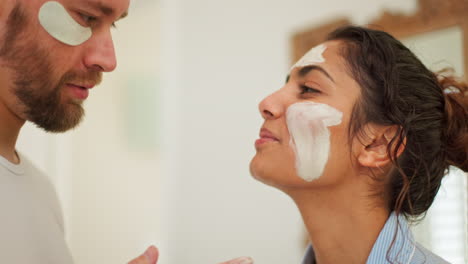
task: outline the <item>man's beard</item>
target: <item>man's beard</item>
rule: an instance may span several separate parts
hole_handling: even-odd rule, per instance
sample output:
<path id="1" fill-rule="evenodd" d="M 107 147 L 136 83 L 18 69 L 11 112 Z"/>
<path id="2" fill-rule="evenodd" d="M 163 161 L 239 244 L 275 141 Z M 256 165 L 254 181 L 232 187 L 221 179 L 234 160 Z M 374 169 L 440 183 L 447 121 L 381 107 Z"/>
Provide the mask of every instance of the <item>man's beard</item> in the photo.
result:
<path id="1" fill-rule="evenodd" d="M 0 48 L 0 58 L 5 62 L 7 67 L 13 72 L 13 81 L 10 88 L 19 101 L 20 105 L 21 113 L 16 113 L 34 123 L 39 127 L 49 132 L 64 132 L 77 126 L 84 115 L 84 110 L 82 106 L 82 101 L 62 97 L 63 90 L 67 83 L 93 83 L 98 84 L 102 78 L 102 73 L 97 71 L 79 72 L 70 71 L 66 73 L 58 80 L 54 81 L 53 66 L 48 50 L 40 46 L 40 41 L 25 35 L 23 32 L 27 32 L 29 22 L 23 9 L 18 3 L 9 16 L 6 27 L 7 29 L 2 46 Z M 23 35 L 21 39 L 19 35 Z"/>

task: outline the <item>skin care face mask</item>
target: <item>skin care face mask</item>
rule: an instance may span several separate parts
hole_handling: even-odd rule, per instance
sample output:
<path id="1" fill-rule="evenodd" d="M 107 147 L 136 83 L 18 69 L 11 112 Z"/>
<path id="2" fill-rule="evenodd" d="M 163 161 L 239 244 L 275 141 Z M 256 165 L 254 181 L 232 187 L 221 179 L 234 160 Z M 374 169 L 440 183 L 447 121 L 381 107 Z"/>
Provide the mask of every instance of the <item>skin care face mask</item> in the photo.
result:
<path id="1" fill-rule="evenodd" d="M 297 67 L 303 67 L 317 64 L 325 62 L 325 60 L 323 56 L 323 54 L 326 49 L 327 48 L 325 44 L 321 44 L 313 48 L 304 55 L 300 60 L 296 62 L 296 64 L 292 66 L 291 70 Z"/>
<path id="2" fill-rule="evenodd" d="M 50 1 L 45 3 L 40 9 L 39 14 L 39 21 L 43 28 L 53 37 L 59 41 L 67 45 L 76 46 L 81 44 L 88 40 L 92 36 L 92 32 L 91 28 L 82 26 L 72 18 L 66 10 L 64 6 L 57 2 L 53 1 Z"/>
<path id="3" fill-rule="evenodd" d="M 302 102 L 291 105 L 287 110 L 286 116 L 288 129 L 291 137 L 290 145 L 294 150 L 296 157 L 296 169 L 299 176 L 306 181 L 311 181 L 320 177 L 328 160 L 330 148 L 330 133 L 328 127 L 340 124 L 342 119 L 342 113 L 329 105 L 311 102 Z"/>

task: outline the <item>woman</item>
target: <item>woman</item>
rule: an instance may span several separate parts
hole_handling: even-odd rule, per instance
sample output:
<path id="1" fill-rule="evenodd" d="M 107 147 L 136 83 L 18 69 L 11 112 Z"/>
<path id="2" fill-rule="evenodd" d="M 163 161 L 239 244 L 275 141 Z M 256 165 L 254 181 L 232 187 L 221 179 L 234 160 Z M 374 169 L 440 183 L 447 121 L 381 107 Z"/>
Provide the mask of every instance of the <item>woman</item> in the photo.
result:
<path id="1" fill-rule="evenodd" d="M 406 222 L 424 214 L 433 202 L 448 166 L 453 165 L 467 171 L 468 117 L 467 86 L 452 78 L 432 73 L 405 46 L 385 32 L 350 26 L 332 32 L 325 43 L 314 48 L 293 66 L 285 86 L 266 98 L 258 106 L 265 121 L 255 144 L 257 152 L 250 165 L 251 173 L 256 179 L 282 190 L 293 199 L 300 211 L 311 242 L 304 259 L 303 264 L 370 263 L 445 263 L 447 262 L 425 249 L 414 241 Z"/>

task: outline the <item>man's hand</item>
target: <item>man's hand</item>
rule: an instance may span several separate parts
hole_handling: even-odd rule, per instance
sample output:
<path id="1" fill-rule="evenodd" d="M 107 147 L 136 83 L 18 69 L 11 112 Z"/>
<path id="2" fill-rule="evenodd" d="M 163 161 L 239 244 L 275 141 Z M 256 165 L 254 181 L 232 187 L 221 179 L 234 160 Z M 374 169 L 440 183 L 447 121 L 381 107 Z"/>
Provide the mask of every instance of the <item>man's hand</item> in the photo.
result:
<path id="1" fill-rule="evenodd" d="M 156 264 L 158 259 L 159 255 L 158 249 L 154 246 L 150 246 L 143 254 L 129 262 L 128 264 Z"/>
<path id="2" fill-rule="evenodd" d="M 252 259 L 253 258 L 247 257 L 240 257 L 226 262 L 220 263 L 218 264 L 252 264 L 254 263 Z"/>
<path id="3" fill-rule="evenodd" d="M 129 262 L 128 264 L 157 264 L 157 262 L 159 255 L 158 249 L 154 246 L 150 246 L 143 254 Z M 253 264 L 253 260 L 249 257 L 240 257 L 226 262 L 220 263 L 218 264 Z"/>

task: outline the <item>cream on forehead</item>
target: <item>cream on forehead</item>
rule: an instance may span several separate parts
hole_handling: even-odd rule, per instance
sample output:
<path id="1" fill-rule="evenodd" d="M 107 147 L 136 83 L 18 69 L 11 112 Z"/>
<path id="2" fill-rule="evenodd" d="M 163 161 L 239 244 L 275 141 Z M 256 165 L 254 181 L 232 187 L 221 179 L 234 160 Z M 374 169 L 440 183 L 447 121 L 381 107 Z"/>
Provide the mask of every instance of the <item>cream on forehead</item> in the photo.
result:
<path id="1" fill-rule="evenodd" d="M 294 150 L 296 157 L 296 168 L 298 176 L 307 181 L 311 181 L 318 178 L 322 175 L 323 171 L 328 160 L 330 148 L 330 133 L 328 127 L 340 124 L 342 119 L 342 113 L 329 105 L 311 102 L 301 102 L 289 106 L 286 113 L 288 129 L 291 137 L 290 146 Z"/>
<path id="2" fill-rule="evenodd" d="M 39 21 L 43 28 L 53 37 L 59 41 L 67 45 L 76 46 L 81 44 L 88 40 L 92 36 L 92 32 L 91 28 L 82 26 L 73 19 L 62 4 L 54 1 L 50 1 L 43 4 L 39 11 Z"/>
<path id="3" fill-rule="evenodd" d="M 291 70 L 297 67 L 303 67 L 317 64 L 325 62 L 325 60 L 323 56 L 323 54 L 326 49 L 327 48 L 325 44 L 321 44 L 317 46 L 308 51 L 304 56 L 291 67 Z"/>

